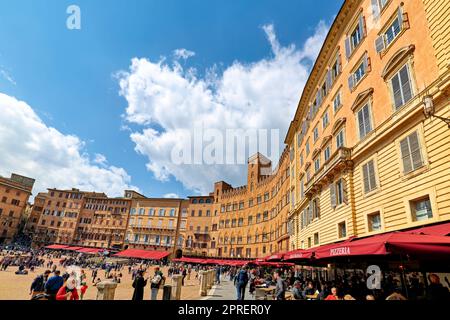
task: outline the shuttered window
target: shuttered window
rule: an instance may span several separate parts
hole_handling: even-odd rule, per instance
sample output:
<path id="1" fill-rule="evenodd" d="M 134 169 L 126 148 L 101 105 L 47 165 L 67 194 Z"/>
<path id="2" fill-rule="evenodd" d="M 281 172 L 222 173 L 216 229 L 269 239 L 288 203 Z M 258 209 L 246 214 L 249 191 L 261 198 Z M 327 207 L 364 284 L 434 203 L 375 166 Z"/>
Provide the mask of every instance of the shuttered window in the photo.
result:
<path id="1" fill-rule="evenodd" d="M 365 21 L 364 16 L 360 15 L 357 26 L 355 28 L 349 35 L 345 40 L 345 45 L 346 55 L 347 59 L 349 59 L 351 55 L 356 48 L 360 43 L 365 36 L 366 35 L 365 26 Z"/>
<path id="2" fill-rule="evenodd" d="M 396 39 L 403 29 L 403 25 L 404 21 L 402 7 L 398 7 L 397 14 L 394 20 L 390 24 L 387 28 L 375 41 L 375 46 L 377 53 L 381 53 Z"/>
<path id="3" fill-rule="evenodd" d="M 391 82 L 393 92 L 394 104 L 396 109 L 402 106 L 412 99 L 413 95 L 411 80 L 410 74 L 409 70 L 408 65 L 405 65 L 392 77 Z"/>
<path id="4" fill-rule="evenodd" d="M 405 174 L 413 171 L 423 166 L 424 162 L 422 156 L 419 139 L 417 131 L 414 132 L 402 140 L 400 142 L 401 155 L 402 159 L 403 167 L 403 171 Z"/>
<path id="5" fill-rule="evenodd" d="M 344 147 L 344 130 L 341 130 L 336 136 L 336 145 L 337 149 L 341 147 Z"/>
<path id="6" fill-rule="evenodd" d="M 365 194 L 373 190 L 377 187 L 375 175 L 374 161 L 372 160 L 364 164 L 362 168 L 363 172 L 364 190 Z"/>
<path id="7" fill-rule="evenodd" d="M 372 131 L 372 127 L 371 120 L 369 104 L 367 104 L 359 110 L 357 114 L 358 119 L 359 131 L 359 135 L 360 139 L 363 139 L 366 135 Z"/>

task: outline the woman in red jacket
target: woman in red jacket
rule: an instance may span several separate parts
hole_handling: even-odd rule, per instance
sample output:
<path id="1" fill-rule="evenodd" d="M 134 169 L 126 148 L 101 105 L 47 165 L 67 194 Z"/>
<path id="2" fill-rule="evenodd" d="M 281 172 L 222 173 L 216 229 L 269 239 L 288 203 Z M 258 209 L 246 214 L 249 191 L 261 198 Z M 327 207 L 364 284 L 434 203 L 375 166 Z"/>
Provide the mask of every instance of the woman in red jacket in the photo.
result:
<path id="1" fill-rule="evenodd" d="M 61 287 L 58 292 L 56 296 L 56 300 L 79 300 L 79 297 L 78 292 L 76 288 L 76 281 L 74 278 L 71 278 L 67 279 L 66 284 Z"/>

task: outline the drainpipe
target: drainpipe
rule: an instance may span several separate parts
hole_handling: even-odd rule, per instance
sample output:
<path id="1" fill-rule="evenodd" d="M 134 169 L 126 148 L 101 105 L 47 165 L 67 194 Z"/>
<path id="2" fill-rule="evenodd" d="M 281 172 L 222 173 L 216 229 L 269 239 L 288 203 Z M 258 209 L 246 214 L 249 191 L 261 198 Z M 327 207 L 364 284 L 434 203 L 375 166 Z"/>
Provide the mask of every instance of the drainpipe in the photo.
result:
<path id="1" fill-rule="evenodd" d="M 349 180 L 350 196 L 351 212 L 352 222 L 353 236 L 357 236 L 356 210 L 355 199 L 354 180 L 353 171 L 353 167 L 352 167 L 350 168 L 349 169 Z"/>

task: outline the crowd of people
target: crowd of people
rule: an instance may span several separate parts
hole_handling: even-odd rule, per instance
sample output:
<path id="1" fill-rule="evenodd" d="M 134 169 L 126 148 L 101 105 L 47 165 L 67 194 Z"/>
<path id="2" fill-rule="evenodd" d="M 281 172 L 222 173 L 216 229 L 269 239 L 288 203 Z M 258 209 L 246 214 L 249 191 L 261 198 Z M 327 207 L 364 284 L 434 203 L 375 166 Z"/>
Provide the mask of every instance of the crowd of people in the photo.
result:
<path id="1" fill-rule="evenodd" d="M 247 284 L 249 294 L 254 296 L 257 288 L 267 288 L 272 287 L 274 292 L 272 297 L 277 300 L 285 300 L 287 293 L 294 300 L 407 300 L 423 300 L 446 301 L 450 300 L 450 293 L 448 288 L 442 284 L 440 277 L 436 274 L 429 274 L 425 285 L 417 273 L 412 273 L 405 277 L 405 285 L 401 285 L 401 281 L 396 278 L 394 272 L 387 272 L 379 289 L 369 289 L 367 282 L 368 275 L 354 272 L 341 275 L 332 280 L 326 280 L 320 277 L 315 277 L 294 267 L 290 268 L 273 269 L 257 267 L 253 268 L 246 266 L 237 271 L 230 270 L 229 274 L 233 279 L 236 290 L 237 300 L 244 300 Z M 443 281 L 450 287 L 450 282 L 446 276 Z"/>
<path id="2" fill-rule="evenodd" d="M 237 300 L 244 300 L 247 292 L 252 298 L 256 298 L 256 290 L 262 288 L 273 288 L 272 299 L 283 300 L 288 298 L 296 300 L 450 300 L 449 288 L 450 282 L 446 276 L 443 280 L 436 274 L 428 274 L 427 280 L 415 272 L 405 275 L 401 284 L 397 274 L 388 271 L 384 276 L 379 289 L 369 289 L 367 283 L 367 275 L 361 272 L 344 273 L 329 279 L 297 267 L 283 267 L 275 270 L 269 267 L 251 266 L 235 267 L 237 266 L 187 264 L 165 260 L 154 261 L 134 259 L 124 259 L 119 262 L 112 262 L 104 256 L 99 255 L 95 259 L 90 255 L 77 252 L 57 251 L 42 249 L 35 250 L 23 245 L 0 247 L 0 272 L 16 267 L 15 275 L 25 275 L 40 268 L 45 270 L 42 274 L 38 274 L 31 283 L 29 295 L 31 299 L 66 300 L 82 300 L 89 286 L 95 287 L 103 278 L 120 284 L 125 272 L 131 277 L 133 290 L 132 300 L 143 300 L 145 296 L 145 288 L 149 286 L 150 300 L 156 300 L 166 281 L 166 276 L 162 273 L 163 266 L 167 271 L 167 277 L 171 278 L 175 275 L 182 275 L 181 285 L 185 286 L 185 279 L 189 280 L 194 279 L 201 283 L 201 270 L 215 270 L 215 283 L 219 284 L 224 280 L 231 281 L 235 286 Z"/>

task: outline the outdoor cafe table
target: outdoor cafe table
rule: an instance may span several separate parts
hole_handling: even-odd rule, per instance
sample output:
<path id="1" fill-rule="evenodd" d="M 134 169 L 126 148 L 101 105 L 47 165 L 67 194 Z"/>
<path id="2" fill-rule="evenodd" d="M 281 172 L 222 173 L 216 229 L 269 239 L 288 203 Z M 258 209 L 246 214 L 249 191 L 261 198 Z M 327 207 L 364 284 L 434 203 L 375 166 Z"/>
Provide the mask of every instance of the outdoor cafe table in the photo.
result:
<path id="1" fill-rule="evenodd" d="M 257 291 L 255 292 L 259 291 L 264 294 L 261 296 L 263 299 L 264 300 L 268 300 L 268 296 L 271 295 L 273 295 L 275 292 L 276 288 L 275 286 L 263 287 L 256 286 L 255 290 Z M 257 292 L 256 295 L 257 296 L 258 296 Z"/>

